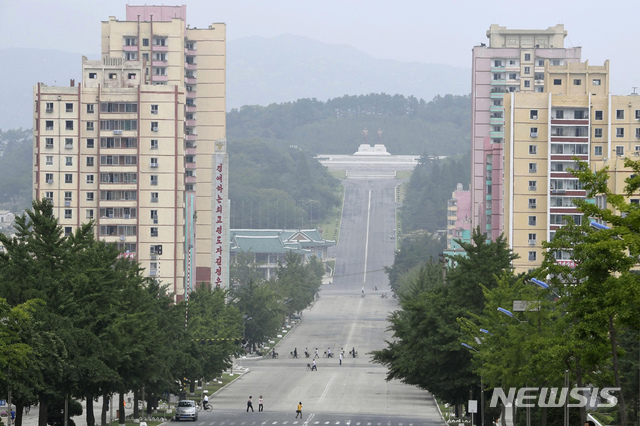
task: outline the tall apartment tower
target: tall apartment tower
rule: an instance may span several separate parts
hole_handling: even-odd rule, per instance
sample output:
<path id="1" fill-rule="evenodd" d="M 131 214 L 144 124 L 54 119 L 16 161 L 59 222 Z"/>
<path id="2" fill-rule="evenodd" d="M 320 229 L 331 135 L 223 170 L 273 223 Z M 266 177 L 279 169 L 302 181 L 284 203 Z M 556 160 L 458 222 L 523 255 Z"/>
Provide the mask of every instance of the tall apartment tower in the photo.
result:
<path id="1" fill-rule="evenodd" d="M 521 257 L 513 262 L 516 272 L 525 272 L 541 265 L 543 255 L 542 242 L 551 240 L 557 229 L 566 223 L 566 218 L 570 217 L 577 223 L 587 220 L 572 202 L 577 199 L 585 199 L 587 195 L 580 183 L 568 170 L 577 167 L 574 157 L 589 163 L 593 171 L 609 166 L 609 186 L 616 193 L 623 193 L 626 178 L 630 176 L 631 170 L 624 167 L 625 156 L 640 160 L 640 96 L 612 96 L 609 92 L 609 61 L 602 66 L 592 66 L 587 63 L 570 63 L 560 66 L 545 65 L 544 75 L 548 85 L 547 93 L 512 93 L 505 96 L 505 124 L 504 207 L 505 229 L 510 248 Z M 557 262 L 571 262 L 570 253 L 555 253 Z M 593 202 L 606 206 L 606 200 L 596 197 Z M 640 196 L 630 198 L 631 202 L 640 203 Z"/>
<path id="2" fill-rule="evenodd" d="M 544 73 L 545 62 L 558 66 L 580 61 L 581 48 L 564 48 L 564 39 L 567 34 L 562 24 L 543 30 L 511 30 L 493 24 L 488 31 L 489 45 L 482 44 L 473 48 L 472 77 L 472 170 L 471 193 L 472 225 L 473 229 L 479 226 L 481 231 L 486 233 L 488 239 L 495 240 L 504 230 L 503 213 L 503 164 L 505 135 L 504 108 L 504 93 L 524 92 L 539 93 L 545 92 L 548 86 Z"/>
<path id="3" fill-rule="evenodd" d="M 224 24 L 213 24 L 203 29 L 191 28 L 186 24 L 186 6 L 127 6 L 125 22 L 112 17 L 102 23 L 102 58 L 99 62 L 83 59 L 83 81 L 76 87 L 47 87 L 39 83 L 34 90 L 35 106 L 34 120 L 35 158 L 34 197 L 51 199 L 66 233 L 89 219 L 95 219 L 98 238 L 117 244 L 128 256 L 137 258 L 148 273 L 173 284 L 176 297 L 181 300 L 198 284 L 206 283 L 226 287 L 228 279 L 228 162 L 226 152 L 225 78 L 226 60 L 226 28 Z"/>

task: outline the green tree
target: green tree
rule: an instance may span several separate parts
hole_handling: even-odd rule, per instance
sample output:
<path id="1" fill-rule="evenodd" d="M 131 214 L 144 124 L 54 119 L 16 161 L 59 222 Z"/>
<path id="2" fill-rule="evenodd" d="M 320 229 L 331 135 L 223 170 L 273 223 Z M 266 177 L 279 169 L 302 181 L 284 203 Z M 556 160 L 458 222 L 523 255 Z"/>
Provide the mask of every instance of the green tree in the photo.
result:
<path id="1" fill-rule="evenodd" d="M 250 351 L 256 350 L 256 345 L 264 342 L 277 333 L 284 320 L 284 313 L 282 309 L 282 305 L 278 303 L 278 296 L 276 292 L 271 286 L 266 283 L 261 284 L 250 280 L 249 282 L 234 287 L 231 292 L 235 299 L 235 304 L 240 312 L 243 314 L 243 340 L 246 339 Z"/>

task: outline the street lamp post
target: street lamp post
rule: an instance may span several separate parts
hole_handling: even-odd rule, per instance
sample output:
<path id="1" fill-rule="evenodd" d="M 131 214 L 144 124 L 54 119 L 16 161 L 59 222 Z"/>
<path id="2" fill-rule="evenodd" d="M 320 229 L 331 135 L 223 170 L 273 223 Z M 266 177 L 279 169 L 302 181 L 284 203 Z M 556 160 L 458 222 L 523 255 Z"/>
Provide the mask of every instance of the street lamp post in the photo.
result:
<path id="1" fill-rule="evenodd" d="M 522 321 L 517 318 L 513 313 L 506 309 L 499 307 L 498 306 L 497 311 L 503 314 L 515 319 L 521 324 L 523 324 L 527 322 L 528 321 Z M 530 409 L 529 404 L 527 404 L 526 411 L 526 424 L 527 426 L 531 426 L 531 420 Z M 513 411 L 515 418 L 515 409 Z M 515 404 L 514 403 L 514 408 L 515 408 Z"/>
<path id="2" fill-rule="evenodd" d="M 484 394 L 483 377 L 481 372 L 480 375 L 480 381 L 481 379 L 480 385 L 481 391 L 480 398 L 481 396 L 480 407 L 480 421 L 479 425 L 482 426 L 484 425 L 485 408 L 484 403 Z M 470 345 L 466 343 L 461 343 L 462 346 L 466 348 L 475 352 L 480 352 Z M 489 334 L 488 331 L 482 329 L 480 330 Z M 478 419 L 476 415 L 476 424 L 478 424 Z"/>

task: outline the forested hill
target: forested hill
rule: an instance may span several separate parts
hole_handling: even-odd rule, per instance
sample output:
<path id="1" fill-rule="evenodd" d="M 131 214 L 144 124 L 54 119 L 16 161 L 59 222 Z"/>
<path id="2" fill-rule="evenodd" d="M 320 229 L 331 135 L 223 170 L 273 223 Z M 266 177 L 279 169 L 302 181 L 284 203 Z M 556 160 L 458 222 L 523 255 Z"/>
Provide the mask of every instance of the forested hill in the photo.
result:
<path id="1" fill-rule="evenodd" d="M 453 155 L 466 152 L 470 146 L 471 112 L 470 96 L 438 96 L 431 101 L 398 95 L 388 95 L 383 93 L 358 96 L 344 96 L 323 102 L 316 99 L 301 99 L 296 101 L 265 106 L 245 106 L 239 109 L 234 109 L 227 114 L 227 135 L 230 145 L 236 140 L 258 139 L 285 149 L 292 145 L 314 154 L 351 154 L 357 151 L 359 145 L 365 142 L 363 130 L 368 129 L 367 144 L 384 143 L 391 154 L 440 155 Z M 378 129 L 382 136 L 378 138 Z"/>

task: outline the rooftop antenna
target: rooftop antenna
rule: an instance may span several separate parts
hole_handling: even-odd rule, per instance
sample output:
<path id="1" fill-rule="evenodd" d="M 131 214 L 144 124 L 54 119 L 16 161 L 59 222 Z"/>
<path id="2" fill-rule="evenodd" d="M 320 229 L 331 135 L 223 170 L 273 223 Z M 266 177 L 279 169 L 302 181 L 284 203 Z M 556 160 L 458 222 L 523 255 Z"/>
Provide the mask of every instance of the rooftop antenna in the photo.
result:
<path id="1" fill-rule="evenodd" d="M 632 89 L 633 89 L 633 93 L 630 95 L 638 95 L 638 93 L 636 93 L 637 86 L 633 86 Z"/>

